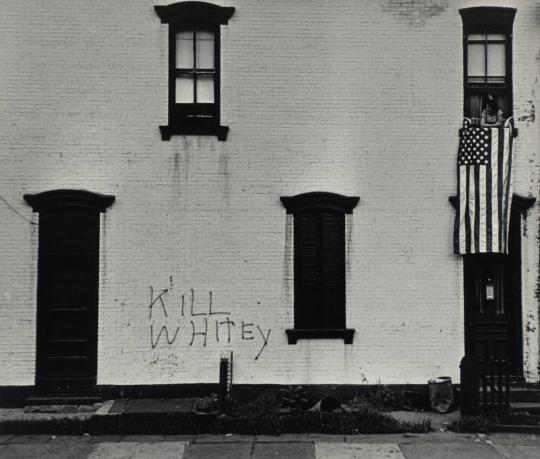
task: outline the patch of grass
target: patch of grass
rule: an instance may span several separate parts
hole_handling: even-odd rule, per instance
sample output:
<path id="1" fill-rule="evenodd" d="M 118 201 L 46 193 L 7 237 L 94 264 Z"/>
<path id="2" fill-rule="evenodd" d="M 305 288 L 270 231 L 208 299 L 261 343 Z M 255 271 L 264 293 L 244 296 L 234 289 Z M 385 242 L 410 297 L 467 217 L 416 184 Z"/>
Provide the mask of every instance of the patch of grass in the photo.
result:
<path id="1" fill-rule="evenodd" d="M 280 389 L 280 405 L 284 408 L 288 408 L 292 411 L 296 411 L 308 408 L 309 402 L 306 392 L 303 386 L 289 386 L 286 388 Z"/>
<path id="2" fill-rule="evenodd" d="M 494 423 L 492 418 L 484 415 L 478 415 L 474 416 L 464 416 L 457 420 L 453 421 L 448 424 L 447 429 L 454 432 L 463 433 L 489 433 Z"/>
<path id="3" fill-rule="evenodd" d="M 397 409 L 403 409 L 408 410 L 412 409 L 412 405 L 406 394 L 402 391 L 393 390 L 380 383 L 375 385 L 367 387 L 364 391 L 355 395 L 348 404 L 354 409 L 358 407 L 370 407 L 377 410 L 386 411 Z"/>
<path id="4" fill-rule="evenodd" d="M 428 433 L 434 430 L 430 419 L 424 419 L 419 421 L 409 422 L 402 422 L 401 425 L 403 429 L 408 432 L 415 433 Z"/>
<path id="5" fill-rule="evenodd" d="M 237 399 L 233 399 L 229 405 L 227 410 L 227 414 L 232 417 L 255 418 L 264 418 L 275 414 L 280 406 L 279 400 L 273 394 L 264 394 L 250 401 L 241 401 Z"/>

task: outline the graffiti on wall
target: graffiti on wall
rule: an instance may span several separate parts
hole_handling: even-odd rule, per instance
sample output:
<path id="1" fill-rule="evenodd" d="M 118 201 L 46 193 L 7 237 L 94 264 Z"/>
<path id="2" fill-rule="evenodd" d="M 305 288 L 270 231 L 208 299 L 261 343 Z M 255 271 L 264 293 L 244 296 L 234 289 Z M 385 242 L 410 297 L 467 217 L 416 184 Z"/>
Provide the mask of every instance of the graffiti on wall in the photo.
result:
<path id="1" fill-rule="evenodd" d="M 230 311 L 218 309 L 215 305 L 212 291 L 205 292 L 200 298 L 193 288 L 175 298 L 172 294 L 172 280 L 170 287 L 166 289 L 156 289 L 150 285 L 150 300 L 148 304 L 149 337 L 151 349 L 181 345 L 192 347 L 206 347 L 212 344 L 224 344 L 228 345 L 240 342 L 250 343 L 254 349 L 254 359 L 258 360 L 267 346 L 271 332 L 271 328 L 265 328 L 258 323 L 235 317 Z"/>

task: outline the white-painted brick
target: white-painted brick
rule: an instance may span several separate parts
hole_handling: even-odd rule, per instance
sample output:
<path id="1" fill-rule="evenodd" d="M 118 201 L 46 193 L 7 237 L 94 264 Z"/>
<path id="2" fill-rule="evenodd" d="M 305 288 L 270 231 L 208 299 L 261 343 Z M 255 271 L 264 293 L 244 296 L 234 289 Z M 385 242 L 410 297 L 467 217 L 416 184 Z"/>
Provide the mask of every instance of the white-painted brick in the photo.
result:
<path id="1" fill-rule="evenodd" d="M 220 352 L 233 349 L 235 383 L 425 383 L 430 376 L 447 375 L 459 381 L 459 361 L 464 352 L 462 262 L 452 254 L 453 211 L 447 197 L 456 193 L 455 166 L 463 99 L 461 7 L 486 5 L 480 1 L 410 0 L 405 1 L 313 0 L 220 0 L 215 3 L 237 8 L 228 25 L 222 27 L 222 123 L 231 127 L 226 143 L 211 137 L 177 136 L 162 142 L 157 126 L 167 124 L 167 26 L 160 23 L 150 0 L 31 0 L 3 0 L 0 18 L 0 180 L 0 254 L 0 385 L 26 385 L 34 383 L 38 225 L 38 220 L 21 196 L 58 188 L 75 188 L 116 195 L 116 201 L 101 218 L 101 245 L 98 368 L 98 384 L 148 384 L 217 382 Z M 287 344 L 285 329 L 293 326 L 293 281 L 292 222 L 278 198 L 310 191 L 329 191 L 362 198 L 346 224 L 350 235 L 347 258 L 347 326 L 357 330 L 351 347 L 337 341 L 301 340 L 295 347 Z M 538 197 L 540 170 L 538 125 L 530 115 L 538 101 L 540 6 L 537 0 L 490 1 L 489 5 L 517 7 L 513 47 L 514 102 L 519 134 L 515 146 L 515 193 Z M 536 205 L 526 220 L 523 239 L 523 316 L 531 331 L 524 332 L 526 376 L 531 381 L 538 380 L 538 259 L 539 212 Z M 191 317 L 181 317 L 182 294 L 187 306 L 193 288 L 197 311 L 206 307 L 212 290 L 214 310 L 230 312 L 235 325 L 229 344 L 222 324 L 217 344 L 213 315 L 205 348 L 199 335 L 191 347 Z M 150 348 L 150 324 L 158 331 L 162 325 L 181 328 L 173 344 Z M 150 286 L 158 290 L 172 287 L 166 298 L 168 318 L 156 304 L 149 321 Z M 241 339 L 241 321 L 252 323 L 253 340 Z M 255 326 L 271 331 L 268 344 L 256 361 L 263 339 Z M 198 330 L 203 318 L 193 318 Z"/>

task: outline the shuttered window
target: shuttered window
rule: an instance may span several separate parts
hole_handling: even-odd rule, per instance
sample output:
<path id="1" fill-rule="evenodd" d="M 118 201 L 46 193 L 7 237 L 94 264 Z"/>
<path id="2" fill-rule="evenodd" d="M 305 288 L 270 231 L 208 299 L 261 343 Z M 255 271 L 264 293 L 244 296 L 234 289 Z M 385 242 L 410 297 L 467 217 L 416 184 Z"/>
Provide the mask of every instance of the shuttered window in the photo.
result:
<path id="1" fill-rule="evenodd" d="M 345 328 L 345 260 L 344 227 L 345 218 L 343 213 L 321 211 L 301 213 L 295 216 L 294 222 L 295 270 L 295 328 Z"/>
<path id="2" fill-rule="evenodd" d="M 346 328 L 346 305 L 345 254 L 346 250 L 345 237 L 345 214 L 350 214 L 360 198 L 343 196 L 331 193 L 315 192 L 289 197 L 281 197 L 288 213 L 293 214 L 294 226 L 294 329 L 286 330 L 290 344 L 295 344 L 298 338 L 344 338 L 345 343 L 351 343 L 354 330 Z"/>

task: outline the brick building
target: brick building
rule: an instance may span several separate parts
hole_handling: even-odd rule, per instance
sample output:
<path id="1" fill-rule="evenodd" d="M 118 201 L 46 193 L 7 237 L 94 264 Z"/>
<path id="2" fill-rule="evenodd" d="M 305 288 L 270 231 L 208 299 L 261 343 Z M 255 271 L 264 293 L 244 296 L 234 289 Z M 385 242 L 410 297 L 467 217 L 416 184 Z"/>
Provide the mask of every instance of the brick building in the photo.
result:
<path id="1" fill-rule="evenodd" d="M 150 0 L 21 2 L 4 0 L 0 18 L 1 160 L 0 390 L 1 394 L 65 391 L 96 386 L 114 388 L 216 383 L 220 358 L 234 352 L 234 384 L 425 384 L 429 378 L 446 374 L 459 383 L 459 363 L 467 349 L 508 358 L 516 375 L 531 383 L 539 380 L 539 226 L 540 142 L 534 109 L 538 104 L 540 5 L 539 1 L 394 1 L 216 0 L 211 4 L 188 2 L 169 5 Z M 510 227 L 510 255 L 455 255 L 453 251 L 456 181 L 456 159 L 464 117 L 477 119 L 490 93 L 513 128 L 513 209 Z M 496 308 L 495 315 L 479 328 L 473 308 Z"/>

